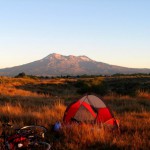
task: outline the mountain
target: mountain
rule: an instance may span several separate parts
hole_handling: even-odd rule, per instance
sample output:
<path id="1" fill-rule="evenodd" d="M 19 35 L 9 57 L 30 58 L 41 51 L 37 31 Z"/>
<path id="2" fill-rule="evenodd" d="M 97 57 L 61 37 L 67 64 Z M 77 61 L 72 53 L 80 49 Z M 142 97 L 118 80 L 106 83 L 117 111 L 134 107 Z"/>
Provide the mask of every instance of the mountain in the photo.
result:
<path id="1" fill-rule="evenodd" d="M 72 56 L 74 55 L 64 56 L 59 54 L 53 53 L 42 59 L 29 63 L 22 65 L 9 68 L 0 69 L 0 75 L 3 76 L 15 76 L 22 72 L 26 72 L 25 73 L 30 75 L 45 76 L 49 76 L 68 75 L 81 75 L 85 74 L 90 75 L 98 75 L 100 74 L 105 75 L 109 75 L 117 73 L 129 74 L 136 73 L 150 73 L 150 69 L 142 69 L 130 68 L 113 65 L 107 64 L 102 62 L 98 62 L 91 59 L 86 56 Z"/>

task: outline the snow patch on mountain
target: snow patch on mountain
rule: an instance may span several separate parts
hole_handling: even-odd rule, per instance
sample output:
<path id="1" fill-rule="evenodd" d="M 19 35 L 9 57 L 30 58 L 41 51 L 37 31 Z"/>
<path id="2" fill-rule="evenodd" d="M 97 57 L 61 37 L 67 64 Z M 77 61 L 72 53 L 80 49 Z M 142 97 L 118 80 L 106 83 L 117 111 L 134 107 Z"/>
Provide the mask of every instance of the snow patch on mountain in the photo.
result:
<path id="1" fill-rule="evenodd" d="M 93 61 L 91 59 L 85 56 L 80 56 L 78 57 L 84 61 Z"/>

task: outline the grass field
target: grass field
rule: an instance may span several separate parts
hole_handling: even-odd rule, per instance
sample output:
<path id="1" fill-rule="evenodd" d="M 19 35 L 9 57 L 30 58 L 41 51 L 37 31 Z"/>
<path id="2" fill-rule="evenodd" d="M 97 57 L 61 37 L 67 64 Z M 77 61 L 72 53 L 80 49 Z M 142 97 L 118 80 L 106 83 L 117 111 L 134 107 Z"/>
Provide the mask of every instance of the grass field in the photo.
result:
<path id="1" fill-rule="evenodd" d="M 109 78 L 108 77 L 105 81 L 105 77 L 93 78 L 86 78 L 63 79 L 65 78 L 48 79 L 16 78 L 0 77 L 0 132 L 2 131 L 1 122 L 8 121 L 12 124 L 17 128 L 26 125 L 35 124 L 42 125 L 48 128 L 47 139 L 53 145 L 53 149 L 60 150 L 70 149 L 95 150 L 107 149 L 140 150 L 149 150 L 150 148 L 150 77 L 133 77 Z M 105 130 L 96 126 L 87 125 L 79 126 L 75 125 L 71 128 L 63 127 L 58 140 L 54 140 L 55 134 L 51 132 L 51 126 L 57 121 L 62 122 L 63 115 L 67 105 L 81 97 L 82 97 L 84 92 L 95 92 L 98 96 L 98 92 L 103 90 L 107 89 L 107 93 L 100 95 L 107 105 L 109 106 L 120 123 L 120 133 L 112 132 Z M 128 91 L 133 90 L 129 94 L 125 92 L 122 93 L 121 88 Z M 123 86 L 120 84 L 123 80 Z M 101 84 L 103 86 L 97 86 Z M 135 90 L 135 84 L 137 88 Z M 92 91 L 94 87 L 95 91 Z"/>

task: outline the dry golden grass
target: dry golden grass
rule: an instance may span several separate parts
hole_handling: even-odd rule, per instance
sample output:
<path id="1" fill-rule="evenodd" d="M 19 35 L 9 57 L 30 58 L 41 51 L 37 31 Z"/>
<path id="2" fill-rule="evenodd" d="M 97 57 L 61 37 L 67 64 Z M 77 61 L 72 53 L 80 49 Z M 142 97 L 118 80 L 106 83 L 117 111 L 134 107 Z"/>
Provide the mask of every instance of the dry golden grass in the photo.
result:
<path id="1" fill-rule="evenodd" d="M 143 98 L 150 99 L 150 93 L 148 92 L 146 92 L 138 91 L 137 95 L 138 93 L 138 97 Z"/>
<path id="2" fill-rule="evenodd" d="M 21 127 L 25 125 L 35 124 L 42 125 L 48 128 L 47 140 L 53 143 L 53 149 L 66 150 L 66 149 L 87 150 L 87 149 L 92 150 L 110 149 L 137 150 L 149 150 L 150 148 L 150 98 L 150 94 L 148 93 L 139 92 L 137 97 L 135 97 L 111 95 L 103 97 L 103 98 L 111 109 L 120 123 L 120 134 L 117 132 L 111 132 L 95 125 L 83 125 L 63 126 L 59 136 L 59 139 L 55 140 L 55 134 L 51 130 L 51 126 L 57 121 L 62 122 L 63 115 L 67 105 L 64 104 L 65 98 L 62 85 L 62 97 L 64 98 L 49 95 L 39 94 L 30 90 L 17 87 L 22 86 L 29 84 L 34 88 L 35 85 L 44 84 L 62 84 L 67 81 L 63 79 L 53 80 L 44 80 L 22 79 L 8 78 L 4 77 L 0 77 L 0 121 L 1 123 L 8 120 L 11 123 L 16 127 Z M 0 126 L 0 131 L 2 131 L 1 124 Z"/>

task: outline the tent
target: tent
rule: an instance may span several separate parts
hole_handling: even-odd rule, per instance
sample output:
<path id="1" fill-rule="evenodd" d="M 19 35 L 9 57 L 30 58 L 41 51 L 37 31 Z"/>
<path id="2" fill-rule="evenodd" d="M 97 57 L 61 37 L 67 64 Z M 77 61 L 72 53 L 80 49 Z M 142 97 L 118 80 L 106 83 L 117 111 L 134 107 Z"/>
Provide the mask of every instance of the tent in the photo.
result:
<path id="1" fill-rule="evenodd" d="M 118 128 L 118 124 L 116 119 L 114 117 L 110 110 L 106 105 L 101 99 L 94 95 L 85 95 L 80 99 L 75 102 L 71 103 L 67 108 L 64 114 L 64 118 L 63 119 L 64 123 L 71 123 L 75 121 L 77 122 L 88 123 L 94 123 L 99 124 L 104 126 L 108 126 L 112 128 Z"/>

